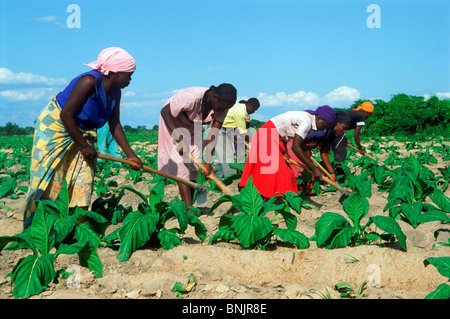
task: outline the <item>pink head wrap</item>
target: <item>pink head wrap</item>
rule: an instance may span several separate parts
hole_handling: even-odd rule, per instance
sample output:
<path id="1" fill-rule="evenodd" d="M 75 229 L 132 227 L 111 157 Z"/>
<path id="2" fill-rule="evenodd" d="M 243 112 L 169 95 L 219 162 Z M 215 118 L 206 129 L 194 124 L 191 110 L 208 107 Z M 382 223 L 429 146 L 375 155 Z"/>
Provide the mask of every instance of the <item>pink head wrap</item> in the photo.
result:
<path id="1" fill-rule="evenodd" d="M 135 60 L 129 53 L 122 49 L 118 47 L 111 47 L 103 50 L 99 55 L 97 61 L 92 62 L 88 64 L 82 64 L 88 66 L 100 72 L 105 75 L 107 75 L 111 72 L 134 72 L 136 68 Z"/>

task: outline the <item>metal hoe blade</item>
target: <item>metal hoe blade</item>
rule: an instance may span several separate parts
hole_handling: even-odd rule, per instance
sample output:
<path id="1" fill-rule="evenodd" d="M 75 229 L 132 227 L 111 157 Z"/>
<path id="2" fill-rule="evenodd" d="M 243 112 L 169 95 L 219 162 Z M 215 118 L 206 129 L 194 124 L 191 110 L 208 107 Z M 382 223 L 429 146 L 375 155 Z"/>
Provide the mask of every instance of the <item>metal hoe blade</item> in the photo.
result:
<path id="1" fill-rule="evenodd" d="M 195 196 L 195 200 L 197 205 L 201 205 L 205 203 L 207 201 L 208 197 L 207 189 L 203 186 L 201 187 L 197 187 L 197 192 Z"/>

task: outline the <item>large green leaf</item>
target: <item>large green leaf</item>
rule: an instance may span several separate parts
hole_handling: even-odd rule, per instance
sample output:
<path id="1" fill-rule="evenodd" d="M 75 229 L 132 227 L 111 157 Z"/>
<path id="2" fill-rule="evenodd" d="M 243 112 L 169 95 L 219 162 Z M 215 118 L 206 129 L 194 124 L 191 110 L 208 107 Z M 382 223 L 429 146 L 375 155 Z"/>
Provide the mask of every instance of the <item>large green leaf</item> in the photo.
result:
<path id="1" fill-rule="evenodd" d="M 412 200 L 414 193 L 412 186 L 412 179 L 408 176 L 398 175 L 394 176 L 394 177 L 389 189 L 388 201 L 390 201 L 390 197 L 394 196 L 399 193 L 405 195 L 405 196 L 407 200 Z"/>
<path id="2" fill-rule="evenodd" d="M 279 197 L 273 197 L 269 199 L 263 204 L 262 210 L 263 209 L 261 213 L 260 212 L 260 216 L 265 216 L 266 213 L 272 211 L 278 212 L 285 209 L 286 205 L 287 207 L 286 203 L 278 204 L 275 202 L 279 200 Z"/>
<path id="3" fill-rule="evenodd" d="M 414 198 L 414 191 L 412 187 L 408 184 L 404 185 L 403 183 L 402 185 L 398 185 L 398 186 L 389 190 L 389 194 L 387 198 L 389 203 L 390 202 L 391 202 L 398 198 L 402 199 L 403 202 L 408 202 L 412 203 Z"/>
<path id="4" fill-rule="evenodd" d="M 121 188 L 132 192 L 138 196 L 147 204 L 149 204 L 147 196 L 142 193 L 139 191 L 128 185 L 125 185 L 121 187 Z"/>
<path id="5" fill-rule="evenodd" d="M 11 244 L 2 249 L 6 250 L 31 249 L 32 250 L 34 254 L 38 254 L 38 252 L 34 245 L 31 235 L 30 227 L 29 227 L 23 231 L 22 232 L 22 233 L 17 234 L 14 236 L 17 240 L 16 241 L 12 241 Z"/>
<path id="6" fill-rule="evenodd" d="M 66 254 L 68 255 L 77 254 L 83 249 L 86 244 L 86 242 L 84 241 L 78 241 L 73 244 L 69 245 L 67 244 L 63 244 L 63 243 L 58 246 L 58 250 L 56 251 L 55 256 L 57 256 L 61 254 Z"/>
<path id="7" fill-rule="evenodd" d="M 367 199 L 362 195 L 358 192 L 354 192 L 345 200 L 343 204 L 344 204 L 343 208 L 346 213 L 349 217 L 354 223 L 354 228 L 359 229 L 360 222 L 362 218 L 366 215 L 369 209 L 369 203 Z"/>
<path id="8" fill-rule="evenodd" d="M 98 213 L 97 213 L 93 211 L 85 210 L 77 206 L 75 209 L 75 211 L 74 215 L 77 219 L 77 220 L 83 217 L 84 216 L 86 216 L 90 218 L 97 223 L 99 223 L 103 224 L 108 223 L 108 220 Z"/>
<path id="9" fill-rule="evenodd" d="M 222 204 L 222 203 L 231 201 L 231 196 L 229 195 L 222 195 L 218 200 L 214 202 L 210 209 L 211 214 L 215 209 Z"/>
<path id="10" fill-rule="evenodd" d="M 349 244 L 352 238 L 357 232 L 349 225 L 351 224 L 346 224 L 343 228 L 335 230 L 332 235 L 331 240 L 327 241 L 326 243 L 327 243 L 326 247 L 327 249 L 331 249 L 343 247 L 347 247 Z"/>
<path id="11" fill-rule="evenodd" d="M 250 179 L 247 183 L 245 187 L 241 190 L 241 194 L 242 204 L 243 211 L 253 216 L 257 216 L 260 212 L 263 205 L 263 201 L 261 196 L 256 188 Z"/>
<path id="12" fill-rule="evenodd" d="M 162 202 L 163 202 L 164 198 L 165 182 L 161 181 L 157 183 L 150 189 L 149 200 L 153 212 L 157 212 L 157 207 L 156 205 Z"/>
<path id="13" fill-rule="evenodd" d="M 91 242 L 93 246 L 98 247 L 101 243 L 101 239 L 99 235 L 93 230 L 88 222 L 86 222 L 78 225 L 75 229 L 75 238 L 79 241 L 87 241 Z"/>
<path id="14" fill-rule="evenodd" d="M 397 222 L 392 218 L 387 216 L 373 216 L 369 218 L 377 227 L 384 231 L 388 233 L 396 236 L 398 240 L 401 247 L 406 251 L 407 249 L 406 240 L 406 236 L 405 236 Z"/>
<path id="15" fill-rule="evenodd" d="M 315 229 L 316 241 L 318 248 L 329 239 L 331 235 L 335 230 L 339 230 L 345 227 L 350 227 L 350 224 L 345 217 L 336 213 L 328 212 L 322 215 L 315 225 Z"/>
<path id="16" fill-rule="evenodd" d="M 417 220 L 418 223 L 422 223 L 426 222 L 437 221 L 450 222 L 450 217 L 445 213 L 444 212 L 437 209 L 434 209 L 426 211 L 419 216 Z"/>
<path id="17" fill-rule="evenodd" d="M 12 242 L 14 242 L 18 241 L 18 238 L 15 236 L 1 236 L 0 239 L 0 252 L 2 251 L 5 246 Z"/>
<path id="18" fill-rule="evenodd" d="M 5 178 L 1 178 L 0 193 L 0 198 L 2 198 L 14 193 L 15 188 L 17 187 L 17 183 L 15 179 L 13 178 L 3 177 Z"/>
<path id="19" fill-rule="evenodd" d="M 212 244 L 215 241 L 219 239 L 222 239 L 226 241 L 230 241 L 238 238 L 237 237 L 235 230 L 223 229 L 223 230 L 219 230 L 219 231 L 212 235 L 209 242 Z"/>
<path id="20" fill-rule="evenodd" d="M 41 203 L 39 203 L 33 219 L 32 223 L 30 227 L 31 238 L 34 245 L 41 255 L 45 255 L 48 254 L 55 243 L 56 237 L 53 225 L 47 215 L 45 211 L 45 206 Z"/>
<path id="21" fill-rule="evenodd" d="M 102 278 L 103 266 L 98 255 L 96 246 L 95 246 L 90 242 L 86 242 L 84 246 L 79 252 L 78 254 L 80 262 L 80 265 L 84 267 L 88 267 L 91 272 L 92 270 L 96 278 Z"/>
<path id="22" fill-rule="evenodd" d="M 74 227 L 77 221 L 74 215 L 63 218 L 57 218 L 54 222 L 54 228 L 56 235 L 56 242 L 60 243 L 61 242 L 70 234 Z"/>
<path id="23" fill-rule="evenodd" d="M 15 298 L 26 298 L 32 295 L 41 293 L 54 278 L 55 278 L 56 274 L 53 267 L 54 256 L 50 254 L 39 256 L 33 254 L 21 259 L 16 265 L 13 271 L 11 278 L 14 285 L 13 294 Z"/>
<path id="24" fill-rule="evenodd" d="M 287 201 L 288 205 L 298 213 L 302 212 L 301 211 L 302 204 L 303 200 L 301 196 L 293 192 L 287 192 L 285 195 L 286 203 Z"/>
<path id="25" fill-rule="evenodd" d="M 368 180 L 363 179 L 360 175 L 356 179 L 355 183 L 356 185 L 356 189 L 364 196 L 369 198 L 372 196 L 371 187 L 372 183 Z"/>
<path id="26" fill-rule="evenodd" d="M 305 249 L 309 247 L 309 239 L 303 234 L 295 230 L 278 228 L 279 227 L 274 227 L 273 232 L 274 230 L 274 234 L 283 240 L 288 242 L 292 244 L 301 249 Z"/>
<path id="27" fill-rule="evenodd" d="M 236 210 L 240 212 L 244 212 L 246 210 L 243 207 L 242 199 L 242 195 L 241 194 L 231 195 L 231 201 L 233 206 Z"/>
<path id="28" fill-rule="evenodd" d="M 297 217 L 293 214 L 290 211 L 290 210 L 288 206 L 284 206 L 284 209 L 280 210 L 279 210 L 275 213 L 278 213 L 282 215 L 286 223 L 288 229 L 293 230 L 295 230 L 297 226 Z"/>
<path id="29" fill-rule="evenodd" d="M 419 173 L 422 166 L 418 159 L 411 153 L 408 158 L 406 158 L 404 162 L 404 166 L 403 166 L 405 170 L 413 174 L 414 177 L 417 177 Z"/>
<path id="30" fill-rule="evenodd" d="M 232 228 L 236 231 L 238 239 L 242 245 L 246 248 L 255 243 L 269 234 L 272 230 L 272 225 L 269 219 L 264 217 L 247 214 L 243 213 L 238 215 L 234 218 Z"/>
<path id="31" fill-rule="evenodd" d="M 219 229 L 226 229 L 231 230 L 232 228 L 233 221 L 236 217 L 236 215 L 225 214 L 221 216 L 219 223 Z"/>
<path id="32" fill-rule="evenodd" d="M 444 195 L 444 193 L 440 190 L 436 188 L 429 196 L 430 198 L 433 202 L 435 204 L 443 211 L 447 213 L 450 213 L 450 198 Z"/>
<path id="33" fill-rule="evenodd" d="M 67 182 L 65 178 L 62 184 L 62 187 L 59 193 L 58 205 L 60 214 L 60 217 L 68 217 L 69 215 L 69 196 Z"/>
<path id="34" fill-rule="evenodd" d="M 169 206 L 171 210 L 174 214 L 178 221 L 180 228 L 181 233 L 184 233 L 187 228 L 189 222 L 189 218 L 188 213 L 186 210 L 185 203 L 179 199 L 175 198 L 175 199 L 168 203 Z"/>
<path id="35" fill-rule="evenodd" d="M 409 221 L 414 228 L 416 228 L 417 227 L 419 218 L 422 212 L 422 203 L 420 202 L 415 202 L 412 204 L 408 203 L 404 203 L 400 204 L 401 210 L 405 216 Z"/>
<path id="36" fill-rule="evenodd" d="M 119 231 L 119 236 L 121 244 L 119 250 L 117 257 L 118 261 L 126 261 L 136 249 L 144 245 L 148 241 L 155 230 L 159 217 L 156 213 L 151 213 L 143 214 L 139 211 L 134 211 L 127 215 Z"/>
<path id="37" fill-rule="evenodd" d="M 437 289 L 427 295 L 424 299 L 449 299 L 450 297 L 450 285 L 446 283 L 441 283 L 437 288 Z"/>
<path id="38" fill-rule="evenodd" d="M 426 259 L 425 258 L 424 265 L 426 266 L 430 264 L 432 264 L 438 271 L 441 275 L 446 277 L 450 279 L 450 257 L 430 257 Z"/>
<path id="39" fill-rule="evenodd" d="M 164 250 L 169 250 L 181 244 L 181 241 L 177 234 L 177 230 L 175 229 L 167 229 L 164 227 L 158 232 L 158 237 L 162 246 Z"/>
<path id="40" fill-rule="evenodd" d="M 201 242 L 205 242 L 204 241 L 206 238 L 207 230 L 205 226 L 200 220 L 197 216 L 191 213 L 188 213 L 189 223 L 189 224 L 194 226 L 196 235 L 200 238 Z"/>
<path id="41" fill-rule="evenodd" d="M 386 168 L 383 166 L 378 166 L 374 167 L 374 175 L 376 183 L 380 185 L 385 181 L 387 175 L 385 174 Z"/>

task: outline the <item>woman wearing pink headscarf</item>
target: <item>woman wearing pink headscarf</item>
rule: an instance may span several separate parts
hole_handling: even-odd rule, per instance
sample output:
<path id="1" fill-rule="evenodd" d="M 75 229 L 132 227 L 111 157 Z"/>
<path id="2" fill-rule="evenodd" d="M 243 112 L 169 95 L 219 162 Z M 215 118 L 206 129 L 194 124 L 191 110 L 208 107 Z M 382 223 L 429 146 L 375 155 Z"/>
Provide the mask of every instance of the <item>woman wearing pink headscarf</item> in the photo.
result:
<path id="1" fill-rule="evenodd" d="M 32 220 L 36 207 L 35 201 L 45 199 L 56 200 L 59 196 L 64 180 L 68 183 L 70 207 L 76 206 L 86 209 L 90 206 L 97 152 L 93 145 L 97 137 L 96 129 L 100 128 L 108 122 L 113 136 L 125 154 L 127 158 L 135 163 L 133 169 L 142 169 L 141 161 L 132 150 L 125 136 L 120 120 L 120 108 L 121 90 L 130 84 L 132 74 L 136 68 L 135 60 L 129 53 L 119 47 L 110 47 L 100 53 L 97 60 L 85 65 L 94 69 L 80 75 L 72 80 L 66 88 L 54 97 L 52 101 L 42 110 L 36 122 L 30 170 L 30 189 L 26 199 L 25 208 L 24 229 L 31 225 Z"/>

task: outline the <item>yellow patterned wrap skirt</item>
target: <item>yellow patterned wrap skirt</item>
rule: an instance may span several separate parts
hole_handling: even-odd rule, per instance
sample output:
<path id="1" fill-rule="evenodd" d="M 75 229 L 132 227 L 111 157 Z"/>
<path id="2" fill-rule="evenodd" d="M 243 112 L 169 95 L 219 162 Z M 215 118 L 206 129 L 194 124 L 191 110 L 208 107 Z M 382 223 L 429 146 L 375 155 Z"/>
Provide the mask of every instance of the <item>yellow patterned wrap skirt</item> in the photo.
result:
<path id="1" fill-rule="evenodd" d="M 91 202 L 96 162 L 85 159 L 79 150 L 79 147 L 65 129 L 60 117 L 61 109 L 55 97 L 41 112 L 36 122 L 30 169 L 30 185 L 25 204 L 24 211 L 24 229 L 30 226 L 37 207 L 36 201 L 41 200 L 58 200 L 64 179 L 66 179 L 69 193 L 70 207 L 80 206 L 78 207 L 89 206 Z M 87 141 L 93 145 L 97 138 L 97 134 L 95 130 L 84 130 L 80 129 Z"/>

